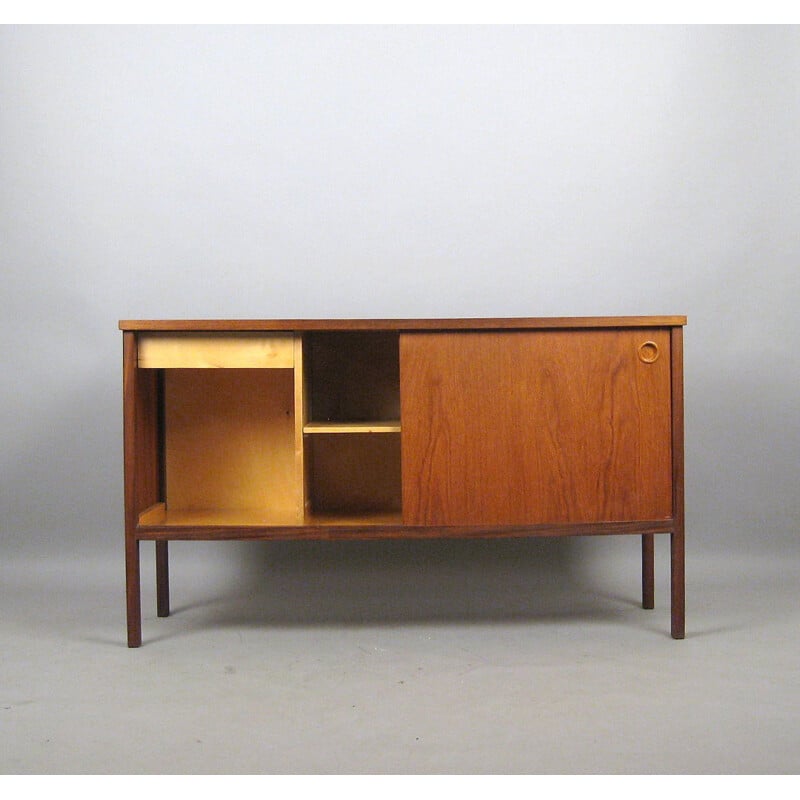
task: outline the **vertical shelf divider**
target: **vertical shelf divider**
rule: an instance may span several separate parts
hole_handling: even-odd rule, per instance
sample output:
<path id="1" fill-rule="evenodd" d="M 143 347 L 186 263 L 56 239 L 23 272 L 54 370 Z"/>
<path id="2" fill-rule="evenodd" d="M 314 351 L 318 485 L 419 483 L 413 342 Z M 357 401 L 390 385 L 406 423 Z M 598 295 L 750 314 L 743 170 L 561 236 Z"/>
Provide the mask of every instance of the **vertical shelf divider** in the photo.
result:
<path id="1" fill-rule="evenodd" d="M 295 447 L 295 480 L 297 504 L 297 524 L 304 525 L 309 502 L 308 479 L 308 465 L 305 450 L 304 428 L 308 417 L 308 396 L 305 378 L 305 370 L 303 356 L 303 333 L 297 332 L 294 338 L 294 387 Z"/>

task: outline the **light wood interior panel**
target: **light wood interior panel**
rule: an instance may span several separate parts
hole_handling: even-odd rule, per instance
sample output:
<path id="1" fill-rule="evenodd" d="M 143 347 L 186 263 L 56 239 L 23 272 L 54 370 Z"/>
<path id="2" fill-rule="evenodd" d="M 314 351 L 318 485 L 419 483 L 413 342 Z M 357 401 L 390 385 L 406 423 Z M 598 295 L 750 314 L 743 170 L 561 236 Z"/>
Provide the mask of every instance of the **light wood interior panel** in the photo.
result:
<path id="1" fill-rule="evenodd" d="M 668 329 L 613 329 L 467 333 L 412 333 L 401 336 L 403 507 L 406 525 L 577 523 L 666 519 L 672 514 L 670 387 L 670 334 Z M 647 341 L 654 342 L 659 355 L 651 364 L 639 359 L 639 348 Z M 652 358 L 653 347 L 646 347 L 644 355 Z"/>
<path id="2" fill-rule="evenodd" d="M 329 422 L 309 422 L 304 425 L 303 430 L 305 434 L 366 434 L 389 433 L 399 433 L 401 429 L 400 420 L 379 422 L 349 422 L 345 423 Z"/>
<path id="3" fill-rule="evenodd" d="M 191 332 L 181 333 L 167 333 L 151 332 L 139 334 L 139 352 L 138 363 L 141 368 L 292 368 L 294 361 L 294 338 L 292 334 L 276 333 L 271 334 L 246 332 L 210 333 Z"/>
<path id="4" fill-rule="evenodd" d="M 291 513 L 296 518 L 302 506 L 296 459 L 294 415 L 295 391 L 293 370 L 209 369 L 178 369 L 165 371 L 165 402 L 166 502 L 168 510 L 257 510 L 264 513 L 275 511 L 281 520 Z"/>
<path id="5" fill-rule="evenodd" d="M 303 521 L 309 507 L 308 488 L 309 463 L 305 453 L 304 427 L 308 418 L 308 406 L 307 387 L 305 379 L 306 371 L 304 365 L 304 346 L 303 335 L 299 333 L 294 336 L 294 416 L 295 480 L 297 491 L 296 497 L 298 521 Z"/>
<path id="6" fill-rule="evenodd" d="M 295 510 L 284 511 L 279 509 L 216 509 L 194 510 L 167 508 L 165 503 L 158 503 L 139 515 L 139 526 L 172 526 L 183 527 L 216 526 L 246 527 L 257 526 L 293 526 L 299 524 Z"/>

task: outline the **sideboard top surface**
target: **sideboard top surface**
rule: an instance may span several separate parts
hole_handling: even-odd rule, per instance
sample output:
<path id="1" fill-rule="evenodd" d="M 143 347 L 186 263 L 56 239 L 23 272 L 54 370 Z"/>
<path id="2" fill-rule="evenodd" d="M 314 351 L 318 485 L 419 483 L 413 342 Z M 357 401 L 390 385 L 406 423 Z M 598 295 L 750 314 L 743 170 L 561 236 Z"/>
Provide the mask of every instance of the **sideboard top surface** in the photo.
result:
<path id="1" fill-rule="evenodd" d="M 232 319 L 226 320 L 121 320 L 118 327 L 124 331 L 302 331 L 325 330 L 378 330 L 411 331 L 551 329 L 584 328 L 672 327 L 686 325 L 686 316 L 621 316 L 617 317 L 491 318 L 397 319 L 257 320 Z"/>

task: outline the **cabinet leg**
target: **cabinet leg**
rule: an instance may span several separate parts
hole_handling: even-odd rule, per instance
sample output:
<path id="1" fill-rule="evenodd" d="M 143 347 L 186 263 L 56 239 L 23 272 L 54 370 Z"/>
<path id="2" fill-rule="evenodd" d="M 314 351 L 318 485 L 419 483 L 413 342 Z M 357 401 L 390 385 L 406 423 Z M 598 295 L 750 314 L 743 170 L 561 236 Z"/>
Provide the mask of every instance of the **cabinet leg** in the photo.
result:
<path id="1" fill-rule="evenodd" d="M 134 648 L 141 646 L 141 605 L 140 572 L 139 540 L 129 535 L 126 540 L 126 589 L 127 611 L 127 631 L 128 647 Z"/>
<path id="2" fill-rule="evenodd" d="M 168 541 L 155 541 L 156 561 L 157 616 L 162 617 L 167 617 L 170 613 L 169 584 L 168 553 Z"/>
<path id="3" fill-rule="evenodd" d="M 654 609 L 654 580 L 655 566 L 654 543 L 654 534 L 643 534 L 642 537 L 642 607 L 645 609 Z"/>
<path id="4" fill-rule="evenodd" d="M 674 531 L 671 535 L 671 636 L 676 639 L 683 639 L 685 635 L 685 544 L 684 533 L 682 529 Z"/>

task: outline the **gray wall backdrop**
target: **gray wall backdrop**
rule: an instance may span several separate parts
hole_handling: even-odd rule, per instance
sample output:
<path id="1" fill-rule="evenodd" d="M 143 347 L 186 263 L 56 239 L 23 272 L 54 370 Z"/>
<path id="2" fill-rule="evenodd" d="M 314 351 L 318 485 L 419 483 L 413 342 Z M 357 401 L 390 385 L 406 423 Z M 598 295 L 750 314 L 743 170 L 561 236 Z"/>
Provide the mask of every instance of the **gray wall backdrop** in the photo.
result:
<path id="1" fill-rule="evenodd" d="M 800 298 L 800 29 L 793 27 L 0 27 L 0 363 L 2 555 L 122 553 L 121 318 L 500 316 L 686 314 L 687 512 L 689 548 L 784 554 L 797 549 L 800 351 L 797 305 Z"/>

